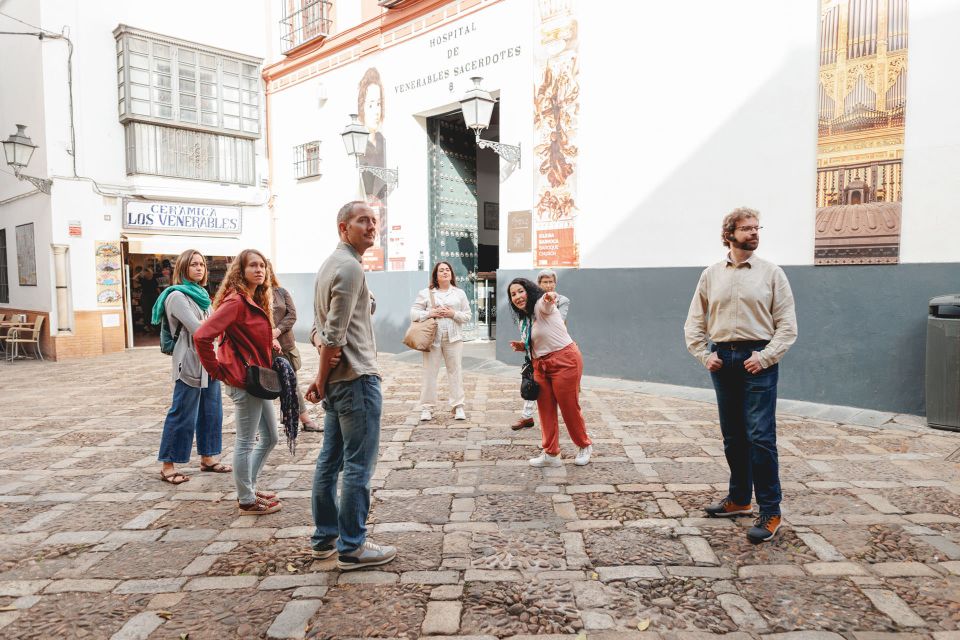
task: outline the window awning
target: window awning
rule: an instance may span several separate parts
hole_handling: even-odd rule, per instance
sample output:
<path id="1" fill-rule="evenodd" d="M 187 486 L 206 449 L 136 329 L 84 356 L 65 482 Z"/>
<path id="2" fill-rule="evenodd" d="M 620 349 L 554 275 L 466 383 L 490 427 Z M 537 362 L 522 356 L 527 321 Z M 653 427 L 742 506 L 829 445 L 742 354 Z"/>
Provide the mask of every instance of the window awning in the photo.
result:
<path id="1" fill-rule="evenodd" d="M 177 255 L 188 249 L 195 249 L 207 257 L 216 256 L 235 256 L 245 248 L 239 238 L 229 237 L 174 235 L 123 233 L 122 238 L 128 241 L 128 252 L 134 254 L 142 254 Z"/>

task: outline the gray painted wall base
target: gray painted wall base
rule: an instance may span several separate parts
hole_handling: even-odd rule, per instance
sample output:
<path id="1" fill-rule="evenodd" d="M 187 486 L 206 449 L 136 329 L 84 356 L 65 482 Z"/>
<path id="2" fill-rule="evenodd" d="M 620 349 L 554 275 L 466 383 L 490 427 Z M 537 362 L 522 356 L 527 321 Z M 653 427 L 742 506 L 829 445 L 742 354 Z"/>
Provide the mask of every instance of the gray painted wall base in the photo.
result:
<path id="1" fill-rule="evenodd" d="M 924 371 L 927 301 L 937 295 L 960 291 L 960 263 L 837 267 L 785 266 L 797 302 L 799 339 L 781 363 L 780 398 L 898 413 L 924 414 Z M 585 374 L 692 387 L 711 388 L 707 372 L 685 350 L 682 327 L 702 267 L 679 268 L 561 270 L 558 289 L 572 300 L 568 328 L 584 354 Z M 372 272 L 367 275 L 369 287 L 377 299 L 375 325 L 379 351 L 394 353 L 406 350 L 401 341 L 409 321 L 409 310 L 417 292 L 427 284 L 428 272 Z M 510 350 L 508 342 L 518 336 L 506 300 L 506 285 L 516 276 L 534 277 L 535 271 L 498 271 L 498 323 L 497 360 L 518 365 L 522 358 Z M 298 340 L 306 340 L 313 321 L 314 274 L 287 274 L 279 277 L 300 310 L 295 330 Z"/>

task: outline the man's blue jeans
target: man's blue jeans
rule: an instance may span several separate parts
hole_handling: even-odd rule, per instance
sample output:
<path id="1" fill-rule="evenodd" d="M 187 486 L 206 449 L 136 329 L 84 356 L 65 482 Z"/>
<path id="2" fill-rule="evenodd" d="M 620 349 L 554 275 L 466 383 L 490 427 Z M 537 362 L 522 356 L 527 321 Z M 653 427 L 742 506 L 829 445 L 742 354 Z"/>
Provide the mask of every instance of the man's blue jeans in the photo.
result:
<path id="1" fill-rule="evenodd" d="M 324 442 L 317 460 L 312 493 L 312 509 L 316 530 L 312 538 L 314 549 L 339 537 L 337 546 L 340 553 L 352 552 L 364 543 L 366 536 L 366 522 L 370 505 L 370 483 L 378 457 L 382 403 L 380 380 L 377 376 L 365 375 L 354 380 L 329 385 L 325 401 Z M 342 467 L 342 494 L 337 502 L 337 477 Z"/>
<path id="2" fill-rule="evenodd" d="M 211 379 L 206 389 L 192 387 L 179 380 L 175 383 L 171 406 L 166 417 L 161 438 L 158 461 L 183 464 L 189 462 L 195 432 L 197 441 L 197 449 L 200 456 L 215 456 L 221 453 L 222 425 L 222 404 L 220 382 Z"/>
<path id="3" fill-rule="evenodd" d="M 725 455 L 730 469 L 729 498 L 738 505 L 749 505 L 754 492 L 761 515 L 780 515 L 781 494 L 776 439 L 776 411 L 778 368 L 777 363 L 757 374 L 748 374 L 742 363 L 765 344 L 759 343 L 751 348 L 750 343 L 739 343 L 736 351 L 721 346 L 714 349 L 723 362 L 722 369 L 710 373 L 716 393 Z"/>

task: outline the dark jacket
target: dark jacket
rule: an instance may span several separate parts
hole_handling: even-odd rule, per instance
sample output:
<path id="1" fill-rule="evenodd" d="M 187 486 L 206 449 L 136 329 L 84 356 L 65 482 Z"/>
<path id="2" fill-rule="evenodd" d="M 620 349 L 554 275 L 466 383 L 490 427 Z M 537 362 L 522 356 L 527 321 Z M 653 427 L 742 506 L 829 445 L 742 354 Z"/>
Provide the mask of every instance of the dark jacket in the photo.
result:
<path id="1" fill-rule="evenodd" d="M 253 365 L 270 368 L 272 364 L 272 329 L 265 311 L 258 306 L 246 295 L 231 293 L 224 298 L 219 306 L 194 334 L 194 342 L 202 364 L 212 378 L 223 381 L 236 388 L 245 389 L 246 365 Z M 221 334 L 223 338 L 218 351 L 214 351 L 214 342 Z"/>
<path id="2" fill-rule="evenodd" d="M 280 332 L 277 339 L 281 346 L 281 350 L 285 353 L 292 351 L 296 347 L 293 329 L 297 318 L 297 314 L 293 299 L 289 292 L 281 287 L 275 287 L 273 291 L 273 299 L 272 312 L 275 328 Z"/>

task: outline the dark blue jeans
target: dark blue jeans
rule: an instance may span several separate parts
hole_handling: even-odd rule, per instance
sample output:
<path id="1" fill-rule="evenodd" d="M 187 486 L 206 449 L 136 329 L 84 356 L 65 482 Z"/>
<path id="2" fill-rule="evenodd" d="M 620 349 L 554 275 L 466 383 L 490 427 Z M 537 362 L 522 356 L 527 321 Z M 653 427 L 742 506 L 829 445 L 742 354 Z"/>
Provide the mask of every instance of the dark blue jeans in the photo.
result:
<path id="1" fill-rule="evenodd" d="M 222 443 L 222 404 L 220 382 L 211 379 L 206 389 L 192 387 L 179 380 L 175 383 L 172 404 L 165 420 L 158 457 L 158 461 L 183 464 L 189 462 L 195 432 L 197 441 L 197 450 L 200 456 L 214 456 L 220 454 Z"/>
<path id="2" fill-rule="evenodd" d="M 780 515 L 781 494 L 776 439 L 776 411 L 778 368 L 777 363 L 755 375 L 744 370 L 743 362 L 752 355 L 753 348 L 732 350 L 715 345 L 714 349 L 723 362 L 722 368 L 711 375 L 716 394 L 725 455 L 730 469 L 729 498 L 738 505 L 749 505 L 754 493 L 762 515 Z M 758 351 L 763 348 L 761 342 L 754 349 Z"/>
<path id="3" fill-rule="evenodd" d="M 312 494 L 312 511 L 316 528 L 311 542 L 316 548 L 338 537 L 337 547 L 340 553 L 352 552 L 364 543 L 366 536 L 366 522 L 370 506 L 370 481 L 375 469 L 378 456 L 382 402 L 380 379 L 372 375 L 365 375 L 355 380 L 329 385 L 325 401 L 324 440 L 316 465 Z M 343 475 L 339 503 L 337 497 L 337 478 L 342 468 Z"/>

